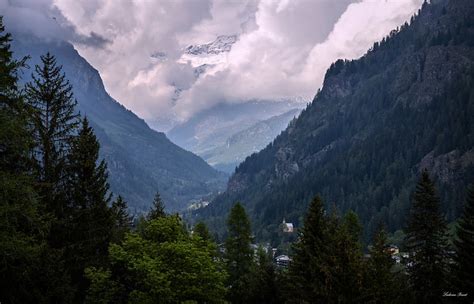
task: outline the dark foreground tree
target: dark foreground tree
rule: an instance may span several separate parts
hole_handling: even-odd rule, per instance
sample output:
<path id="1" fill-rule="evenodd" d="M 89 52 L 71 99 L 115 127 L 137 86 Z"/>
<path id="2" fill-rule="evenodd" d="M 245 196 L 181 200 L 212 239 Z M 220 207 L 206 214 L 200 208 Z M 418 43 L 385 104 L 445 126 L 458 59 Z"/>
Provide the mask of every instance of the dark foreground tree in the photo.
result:
<path id="1" fill-rule="evenodd" d="M 35 155 L 40 186 L 39 190 L 42 200 L 50 211 L 59 219 L 63 219 L 65 210 L 64 193 L 65 173 L 68 154 L 78 125 L 78 115 L 74 113 L 76 102 L 73 96 L 72 87 L 66 79 L 59 66 L 57 66 L 55 57 L 49 53 L 41 57 L 42 65 L 36 65 L 32 82 L 26 85 L 27 100 L 32 108 L 32 116 L 34 127 L 34 133 L 36 146 Z"/>
<path id="2" fill-rule="evenodd" d="M 87 283 L 84 277 L 84 269 L 89 266 L 98 266 L 104 264 L 112 232 L 114 218 L 108 205 L 110 200 L 109 186 L 107 182 L 107 170 L 105 160 L 99 161 L 99 144 L 87 119 L 84 118 L 78 135 L 72 141 L 71 150 L 68 156 L 67 179 L 67 197 L 69 203 L 65 211 L 67 218 L 65 222 L 65 228 L 67 232 L 66 245 L 66 259 L 68 268 L 72 276 L 72 281 L 77 287 L 79 292 L 77 298 L 83 299 Z"/>
<path id="3" fill-rule="evenodd" d="M 471 185 L 467 193 L 467 198 L 463 213 L 459 221 L 457 229 L 457 237 L 454 241 L 456 249 L 456 267 L 455 271 L 456 279 L 455 286 L 459 292 L 468 293 L 468 300 L 472 302 L 474 298 L 474 185 Z"/>
<path id="4" fill-rule="evenodd" d="M 251 247 L 252 238 L 250 221 L 243 206 L 238 202 L 232 207 L 227 222 L 228 233 L 225 245 L 226 252 L 225 257 L 227 267 L 227 271 L 229 275 L 228 284 L 229 288 L 228 299 L 233 303 L 247 303 L 251 295 L 250 277 L 253 265 L 253 257 L 254 253 Z"/>
<path id="5" fill-rule="evenodd" d="M 288 301 L 298 303 L 336 303 L 357 302 L 361 301 L 362 295 L 363 268 L 361 246 L 359 241 L 361 237 L 361 227 L 357 215 L 353 212 L 348 212 L 345 217 L 341 220 L 335 211 L 329 216 L 325 215 L 322 199 L 318 196 L 313 199 L 310 205 L 298 240 L 293 248 L 294 252 L 293 259 L 289 268 L 289 284 Z"/>
<path id="6" fill-rule="evenodd" d="M 279 274 L 276 269 L 272 261 L 271 252 L 266 252 L 262 247 L 258 247 L 256 254 L 256 262 L 252 272 L 251 291 L 251 295 L 249 303 L 266 303 L 268 304 L 283 303 L 283 300 L 281 292 L 282 286 L 278 285 Z"/>
<path id="7" fill-rule="evenodd" d="M 328 286 L 329 298 L 328 302 L 338 303 L 361 302 L 363 275 L 364 270 L 363 265 L 361 246 L 360 242 L 362 230 L 357 214 L 352 211 L 348 211 L 339 223 L 335 214 L 331 215 L 328 225 L 328 241 L 327 246 L 329 250 L 326 262 L 326 270 L 329 274 L 328 281 L 331 282 Z"/>
<path id="8" fill-rule="evenodd" d="M 0 282 L 0 293 L 3 301 L 10 303 L 32 302 L 34 298 L 28 285 L 34 285 L 34 263 L 38 262 L 42 246 L 41 237 L 44 229 L 38 211 L 38 202 L 33 186 L 33 180 L 28 176 L 29 166 L 29 156 L 32 146 L 32 139 L 29 133 L 26 116 L 26 108 L 17 86 L 18 76 L 18 70 L 24 66 L 24 61 L 16 61 L 12 59 L 12 53 L 10 49 L 11 35 L 4 33 L 3 19 L 0 15 L 0 190 Z"/>
<path id="9" fill-rule="evenodd" d="M 373 236 L 372 245 L 369 251 L 370 257 L 367 262 L 367 266 L 365 282 L 364 301 L 368 303 L 399 303 L 398 295 L 399 295 L 399 287 L 396 283 L 397 278 L 393 271 L 395 263 L 388 249 L 387 235 L 382 225 L 380 225 Z"/>
<path id="10" fill-rule="evenodd" d="M 287 296 L 297 303 L 322 303 L 327 302 L 328 290 L 328 273 L 325 267 L 325 261 L 328 254 L 327 221 L 322 200 L 318 195 L 312 201 L 310 205 L 305 218 L 303 227 L 301 228 L 299 238 L 293 247 L 294 254 L 289 269 L 290 294 Z"/>
<path id="11" fill-rule="evenodd" d="M 35 190 L 35 181 L 31 174 L 33 170 L 30 156 L 33 150 L 33 139 L 31 132 L 28 112 L 29 108 L 17 86 L 18 76 L 18 70 L 24 66 L 25 59 L 18 61 L 13 60 L 10 48 L 11 35 L 4 33 L 3 20 L 0 16 L 0 195 L 0 283 L 0 289 L 1 301 L 7 303 L 69 303 L 71 292 L 56 251 L 50 249 L 46 241 L 50 225 L 50 217 L 46 215 Z"/>
<path id="12" fill-rule="evenodd" d="M 433 183 L 428 173 L 425 169 L 422 174 L 415 191 L 409 217 L 408 226 L 406 230 L 405 246 L 409 252 L 408 266 L 408 270 L 411 286 L 418 303 L 437 303 L 441 301 L 443 292 L 445 291 L 447 275 L 447 254 L 448 250 L 447 237 L 447 229 L 446 224 L 440 211 L 440 203 Z"/>

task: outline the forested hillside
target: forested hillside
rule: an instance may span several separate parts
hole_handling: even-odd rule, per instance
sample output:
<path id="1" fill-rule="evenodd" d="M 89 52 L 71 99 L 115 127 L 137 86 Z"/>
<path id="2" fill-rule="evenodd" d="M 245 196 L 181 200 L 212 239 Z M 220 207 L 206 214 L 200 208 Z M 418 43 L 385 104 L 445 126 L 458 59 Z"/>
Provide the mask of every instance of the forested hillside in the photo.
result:
<path id="1" fill-rule="evenodd" d="M 390 231 L 402 228 L 406 223 L 407 210 L 416 178 L 424 168 L 429 170 L 440 190 L 443 211 L 451 221 L 458 216 L 465 194 L 465 186 L 474 179 L 474 2 L 467 0 L 440 0 L 425 4 L 409 22 L 394 30 L 385 38 L 376 44 L 360 59 L 351 61 L 339 60 L 332 65 L 326 74 L 323 86 L 312 102 L 288 128 L 261 152 L 252 155 L 239 165 L 229 182 L 227 191 L 198 213 L 219 231 L 222 215 L 227 213 L 234 201 L 241 201 L 248 209 L 260 240 L 274 238 L 279 223 L 285 218 L 300 227 L 302 215 L 312 197 L 318 193 L 325 197 L 329 206 L 335 206 L 344 213 L 349 210 L 355 211 L 366 228 L 366 236 L 371 235 L 379 221 L 385 222 Z"/>
<path id="2" fill-rule="evenodd" d="M 40 61 L 40 56 L 49 51 L 56 56 L 58 64 L 62 66 L 67 78 L 73 86 L 74 94 L 78 102 L 78 111 L 87 116 L 102 146 L 101 155 L 107 160 L 110 177 L 111 190 L 116 194 L 120 194 L 128 201 L 131 208 L 138 211 L 147 211 L 151 204 L 155 191 L 159 191 L 167 202 L 167 207 L 171 210 L 179 210 L 185 208 L 187 202 L 223 188 L 226 179 L 225 175 L 218 172 L 197 156 L 173 144 L 163 133 L 154 131 L 141 119 L 109 96 L 105 89 L 100 75 L 85 59 L 81 57 L 71 44 L 61 41 L 45 41 L 31 36 L 17 35 L 13 43 L 13 49 L 17 58 L 22 56 L 29 55 L 28 65 L 32 67 Z M 22 82 L 27 82 L 33 70 L 23 69 Z"/>

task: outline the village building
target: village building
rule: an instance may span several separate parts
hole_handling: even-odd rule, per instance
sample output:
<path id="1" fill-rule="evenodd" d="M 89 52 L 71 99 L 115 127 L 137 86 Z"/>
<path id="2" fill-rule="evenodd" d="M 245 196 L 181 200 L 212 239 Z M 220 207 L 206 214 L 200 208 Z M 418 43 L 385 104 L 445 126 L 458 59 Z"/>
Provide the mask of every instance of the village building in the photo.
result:
<path id="1" fill-rule="evenodd" d="M 282 228 L 283 232 L 288 233 L 292 233 L 294 232 L 294 228 L 293 223 L 287 223 L 285 219 L 285 217 L 282 222 Z"/>
<path id="2" fill-rule="evenodd" d="M 290 262 L 291 262 L 291 258 L 289 256 L 285 255 L 280 255 L 275 258 L 276 265 L 279 267 L 287 268 L 288 267 Z"/>

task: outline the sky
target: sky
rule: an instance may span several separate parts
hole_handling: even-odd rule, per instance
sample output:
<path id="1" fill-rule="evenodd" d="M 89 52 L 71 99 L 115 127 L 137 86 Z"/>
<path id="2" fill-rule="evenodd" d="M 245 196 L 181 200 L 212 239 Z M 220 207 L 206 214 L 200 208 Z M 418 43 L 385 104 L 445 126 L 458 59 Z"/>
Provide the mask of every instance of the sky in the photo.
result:
<path id="1" fill-rule="evenodd" d="M 160 0 L 0 0 L 0 11 L 5 17 L 5 24 L 17 31 L 27 32 L 46 39 L 63 39 L 71 42 L 78 50 L 100 73 L 107 90 L 113 97 L 157 128 L 165 128 L 188 119 L 197 113 L 222 102 L 237 103 L 253 99 L 274 100 L 303 98 L 309 102 L 322 84 L 325 72 L 331 63 L 340 58 L 353 59 L 362 56 L 374 43 L 405 22 L 418 10 L 423 0 Z M 219 53 L 221 46 L 214 44 L 214 54 L 188 54 L 185 49 L 192 45 L 198 47 L 214 41 L 228 41 L 226 51 Z"/>

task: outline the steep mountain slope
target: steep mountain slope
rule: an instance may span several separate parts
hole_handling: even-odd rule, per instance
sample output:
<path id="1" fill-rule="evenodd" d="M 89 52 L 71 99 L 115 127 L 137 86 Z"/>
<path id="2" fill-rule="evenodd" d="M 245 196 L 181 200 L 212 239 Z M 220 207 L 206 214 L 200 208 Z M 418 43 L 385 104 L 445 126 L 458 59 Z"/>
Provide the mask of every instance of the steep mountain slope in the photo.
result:
<path id="1" fill-rule="evenodd" d="M 298 116 L 301 111 L 300 109 L 294 109 L 279 115 L 273 116 L 265 120 L 260 121 L 249 127 L 232 135 L 226 140 L 225 144 L 205 152 L 200 155 L 211 165 L 217 169 L 226 172 L 233 173 L 238 164 L 245 160 L 246 157 L 261 150 L 267 145 L 286 128 L 291 120 Z"/>
<path id="2" fill-rule="evenodd" d="M 108 164 L 110 186 L 114 193 L 123 195 L 133 209 L 140 211 L 148 210 L 156 190 L 160 191 L 170 210 L 179 210 L 185 208 L 189 201 L 219 190 L 225 183 L 225 176 L 212 168 L 197 156 L 175 145 L 162 133 L 150 129 L 144 121 L 109 96 L 104 87 L 99 74 L 69 43 L 56 41 L 46 42 L 33 37 L 21 35 L 14 35 L 14 46 L 15 56 L 30 55 L 29 65 L 33 67 L 39 62 L 39 57 L 48 51 L 56 56 L 58 64 L 63 65 L 63 70 L 73 86 L 75 96 L 78 102 L 78 110 L 84 115 L 88 116 L 101 144 L 101 152 Z M 26 72 L 23 78 L 26 82 L 31 74 L 31 70 Z"/>
<path id="3" fill-rule="evenodd" d="M 221 218 L 226 214 L 234 201 L 241 200 L 251 214 L 258 238 L 271 239 L 276 235 L 277 225 L 284 218 L 300 225 L 302 216 L 312 196 L 320 192 L 329 206 L 335 204 L 342 212 L 352 208 L 358 213 L 369 235 L 380 221 L 385 222 L 391 231 L 403 227 L 410 196 L 421 169 L 428 168 L 437 181 L 444 209 L 449 220 L 456 217 L 463 201 L 466 185 L 474 180 L 474 0 L 433 0 L 430 5 L 426 3 L 412 20 L 378 43 L 361 58 L 354 61 L 338 61 L 327 71 L 323 87 L 314 100 L 290 126 L 268 146 L 239 165 L 229 182 L 227 191 L 197 213 L 218 230 L 222 225 Z"/>
<path id="4" fill-rule="evenodd" d="M 238 133 L 254 126 L 258 123 L 269 118 L 280 115 L 294 109 L 301 109 L 305 103 L 298 99 L 296 100 L 266 101 L 260 100 L 231 104 L 222 103 L 195 115 L 189 120 L 175 127 L 167 133 L 172 141 L 204 158 L 209 163 L 219 169 L 231 169 L 226 171 L 233 172 L 234 165 L 242 160 L 235 157 L 240 154 L 244 158 L 254 152 L 253 146 L 258 146 L 262 148 L 270 142 L 272 138 L 260 143 L 260 138 L 253 138 L 251 142 L 247 143 L 248 147 L 246 150 L 237 151 L 226 148 L 232 136 Z M 279 134 L 291 119 L 290 118 L 281 129 L 277 130 L 275 136 Z M 280 118 L 283 120 L 286 116 Z"/>

